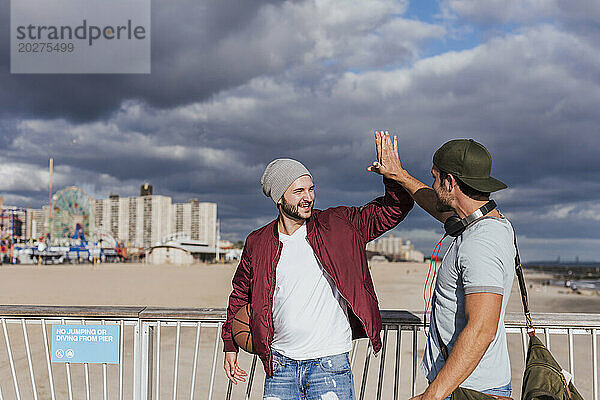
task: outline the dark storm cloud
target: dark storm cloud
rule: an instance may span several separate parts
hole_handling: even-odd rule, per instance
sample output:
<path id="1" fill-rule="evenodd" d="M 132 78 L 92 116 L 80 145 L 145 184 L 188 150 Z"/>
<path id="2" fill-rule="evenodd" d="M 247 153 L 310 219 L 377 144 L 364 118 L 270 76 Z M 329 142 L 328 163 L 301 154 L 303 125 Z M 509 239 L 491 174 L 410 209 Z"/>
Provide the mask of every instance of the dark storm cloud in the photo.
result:
<path id="1" fill-rule="evenodd" d="M 152 74 L 148 75 L 95 74 L 63 75 L 11 75 L 9 52 L 9 0 L 0 0 L 0 50 L 4 55 L 0 60 L 0 106 L 2 112 L 43 117 L 65 117 L 76 120 L 86 120 L 104 117 L 117 108 L 124 99 L 139 99 L 158 107 L 170 107 L 189 102 L 203 100 L 224 89 L 240 84 L 257 75 L 274 72 L 296 61 L 293 52 L 279 58 L 265 57 L 272 50 L 261 45 L 262 34 L 252 38 L 247 31 L 265 7 L 278 8 L 284 1 L 233 0 L 200 2 L 191 0 L 157 1 L 152 2 L 151 32 Z"/>
<path id="2" fill-rule="evenodd" d="M 152 73 L 148 75 L 125 75 L 119 74 L 97 75 L 9 75 L 9 56 L 0 59 L 0 107 L 3 113 L 50 118 L 61 117 L 79 121 L 104 118 L 119 107 L 123 100 L 138 100 L 159 108 L 168 108 L 197 101 L 204 101 L 220 91 L 238 86 L 257 76 L 273 75 L 290 68 L 310 63 L 322 73 L 351 67 L 358 68 L 375 63 L 379 65 L 391 65 L 410 58 L 416 50 L 411 41 L 431 37 L 431 28 L 417 21 L 397 21 L 393 13 L 403 11 L 402 2 L 377 1 L 372 3 L 372 11 L 362 14 L 351 14 L 352 9 L 365 7 L 348 7 L 347 19 L 340 22 L 318 15 L 322 12 L 330 14 L 339 7 L 332 3 L 318 6 L 312 2 L 240 0 L 211 1 L 176 0 L 167 2 L 153 1 L 151 30 Z M 9 12 L 0 12 L 0 52 L 9 54 Z M 297 79 L 304 79 L 309 86 L 314 76 L 304 74 L 309 69 L 297 72 Z M 0 0 L 0 10 L 8 11 L 9 0 Z M 402 40 L 380 40 L 393 35 L 401 35 Z M 334 57 L 334 62 L 325 67 L 321 60 Z M 441 28 L 435 28 L 437 37 L 441 34 Z"/>

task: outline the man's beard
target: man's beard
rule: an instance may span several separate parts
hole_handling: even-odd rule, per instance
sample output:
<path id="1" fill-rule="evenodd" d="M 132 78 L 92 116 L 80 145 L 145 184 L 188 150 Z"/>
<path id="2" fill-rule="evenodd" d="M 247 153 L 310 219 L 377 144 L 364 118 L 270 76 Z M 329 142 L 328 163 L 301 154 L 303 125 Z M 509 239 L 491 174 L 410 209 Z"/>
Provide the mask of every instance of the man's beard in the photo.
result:
<path id="1" fill-rule="evenodd" d="M 282 198 L 281 209 L 284 214 L 289 217 L 293 219 L 300 220 L 305 220 L 309 218 L 307 217 L 303 217 L 299 212 L 299 208 L 298 204 L 293 204 L 286 201 L 285 198 Z M 311 213 L 309 214 L 312 214 L 312 202 L 311 205 Z"/>
<path id="2" fill-rule="evenodd" d="M 454 210 L 449 204 L 448 196 L 444 196 L 442 193 L 441 197 L 439 192 L 434 190 L 434 192 L 436 196 L 436 210 L 439 212 L 453 212 Z"/>

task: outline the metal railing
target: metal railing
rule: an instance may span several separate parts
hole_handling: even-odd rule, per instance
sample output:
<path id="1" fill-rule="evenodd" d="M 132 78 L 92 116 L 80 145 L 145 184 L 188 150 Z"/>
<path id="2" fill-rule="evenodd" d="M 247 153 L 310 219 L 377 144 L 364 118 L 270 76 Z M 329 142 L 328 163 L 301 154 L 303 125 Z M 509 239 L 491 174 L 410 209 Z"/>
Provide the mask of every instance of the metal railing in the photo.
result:
<path id="1" fill-rule="evenodd" d="M 0 399 L 87 399 L 131 399 L 135 400 L 158 399 L 262 399 L 263 368 L 257 357 L 240 352 L 239 364 L 249 372 L 247 382 L 236 386 L 228 382 L 222 369 L 223 355 L 220 335 L 225 316 L 224 309 L 183 309 L 136 307 L 80 307 L 0 306 L 0 324 L 3 332 L 0 336 Z M 424 346 L 426 329 L 418 315 L 405 311 L 381 311 L 384 324 L 382 351 L 374 355 L 368 339 L 354 341 L 351 357 L 357 399 L 391 399 L 408 398 L 424 390 L 427 384 L 418 367 Z M 574 376 L 574 381 L 584 398 L 598 400 L 598 334 L 600 330 L 600 314 L 537 314 L 533 316 L 538 336 L 544 340 L 562 366 Z M 120 326 L 119 364 L 79 364 L 51 362 L 51 328 L 52 324 L 99 324 Z M 508 313 L 506 319 L 513 378 L 513 398 L 519 398 L 527 341 L 523 315 Z"/>

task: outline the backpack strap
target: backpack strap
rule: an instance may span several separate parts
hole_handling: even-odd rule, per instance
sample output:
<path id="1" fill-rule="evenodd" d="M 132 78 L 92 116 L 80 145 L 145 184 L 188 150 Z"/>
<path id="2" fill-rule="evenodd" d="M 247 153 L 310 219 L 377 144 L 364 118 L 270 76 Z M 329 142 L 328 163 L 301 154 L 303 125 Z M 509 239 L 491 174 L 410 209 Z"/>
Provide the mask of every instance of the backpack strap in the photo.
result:
<path id="1" fill-rule="evenodd" d="M 528 297 L 526 285 L 523 274 L 522 267 L 520 260 L 518 248 L 517 244 L 516 233 L 512 232 L 514 233 L 514 243 L 516 252 L 515 261 L 515 265 L 516 275 L 517 275 L 523 308 L 527 328 L 527 332 L 530 337 L 535 334 L 535 328 L 533 327 L 528 301 Z"/>

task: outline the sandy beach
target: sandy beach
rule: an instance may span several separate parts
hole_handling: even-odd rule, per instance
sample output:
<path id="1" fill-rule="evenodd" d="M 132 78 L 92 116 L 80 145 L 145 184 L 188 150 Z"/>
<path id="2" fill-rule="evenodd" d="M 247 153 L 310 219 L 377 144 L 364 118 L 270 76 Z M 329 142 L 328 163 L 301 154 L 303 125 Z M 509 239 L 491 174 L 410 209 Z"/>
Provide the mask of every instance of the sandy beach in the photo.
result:
<path id="1" fill-rule="evenodd" d="M 179 307 L 225 307 L 236 264 L 202 264 L 186 266 L 131 264 L 100 264 L 94 268 L 91 264 L 50 266 L 4 265 L 0 267 L 0 304 L 27 305 L 121 305 Z M 401 263 L 379 263 L 372 265 L 372 273 L 381 309 L 398 309 L 423 312 L 423 287 L 429 264 Z M 600 296 L 592 292 L 573 293 L 570 289 L 541 285 L 552 276 L 539 273 L 527 273 L 532 312 L 575 312 L 592 313 L 600 311 Z M 200 398 L 206 398 L 217 329 L 203 328 L 200 344 L 199 371 L 194 393 Z M 190 327 L 181 329 L 181 357 L 179 361 L 178 398 L 189 398 L 195 328 Z M 29 333 L 34 361 L 34 369 L 38 378 L 37 391 L 40 398 L 50 398 L 47 385 L 42 383 L 47 379 L 41 335 Z M 409 398 L 410 392 L 411 332 L 402 335 L 402 361 L 401 398 Z M 517 360 L 513 357 L 513 397 L 518 398 L 522 368 L 522 353 L 520 335 L 512 335 L 509 340 L 511 354 L 518 354 Z M 0 385 L 4 398 L 11 398 L 14 393 L 4 340 L 0 341 Z M 162 363 L 173 363 L 175 327 L 163 327 L 161 345 Z M 92 398 L 103 398 L 102 369 L 97 365 L 89 365 L 93 382 Z M 580 368 L 577 383 L 584 397 L 591 398 L 591 368 Z M 161 398 L 172 398 L 173 380 L 172 369 L 161 369 Z M 217 364 L 213 399 L 225 398 L 226 384 L 219 357 Z M 393 382 L 393 353 L 389 353 L 386 363 L 385 384 L 382 398 L 391 398 Z M 358 346 L 354 368 L 356 386 L 360 388 L 366 342 L 362 341 Z M 84 396 L 84 370 L 81 365 L 72 365 L 74 392 Z M 21 398 L 27 398 L 27 360 L 24 354 L 19 354 L 16 364 L 20 371 L 19 382 L 24 382 Z M 367 398 L 374 398 L 380 358 L 372 358 Z M 578 361 L 589 357 L 589 337 L 576 337 L 576 357 Z M 119 398 L 113 384 L 118 387 L 118 366 L 110 365 L 108 369 L 108 380 L 112 385 L 107 398 Z M 261 399 L 264 374 L 259 363 L 251 398 Z M 9 324 L 10 342 L 15 347 L 23 341 L 23 333 L 19 324 Z M 564 353 L 566 339 L 558 338 L 551 349 L 558 353 L 561 364 L 568 363 L 568 358 Z M 509 305 L 509 311 L 522 311 L 516 281 Z M 131 346 L 126 338 L 124 361 L 125 376 L 131 373 Z M 52 365 L 57 382 L 64 382 L 66 375 L 64 365 Z M 66 385 L 57 383 L 55 387 L 57 398 L 68 398 Z M 422 356 L 424 333 L 418 332 L 417 355 Z M 245 387 L 235 387 L 232 398 L 244 398 Z M 424 389 L 426 383 L 418 371 L 417 391 Z M 240 363 L 248 369 L 251 363 L 250 356 L 242 355 Z M 128 398 L 132 388 L 125 378 L 124 398 Z M 392 332 L 388 344 L 394 346 L 396 333 Z M 126 327 L 126 337 L 132 336 L 132 327 Z"/>
<path id="2" fill-rule="evenodd" d="M 237 264 L 193 264 L 188 266 L 131 264 L 97 264 L 95 268 L 90 264 L 70 265 L 20 265 L 16 266 L 3 264 L 0 268 L 0 304 L 71 305 L 134 305 L 176 307 L 225 307 L 231 287 L 231 280 Z M 372 274 L 381 309 L 401 309 L 415 311 L 423 309 L 423 289 L 429 264 L 403 263 L 379 263 L 372 266 Z M 529 286 L 530 304 L 533 312 L 598 312 L 600 308 L 600 297 L 591 292 L 576 293 L 567 288 L 543 286 L 542 282 L 552 277 L 547 274 L 526 272 L 526 279 Z M 508 311 L 522 311 L 516 279 Z"/>

